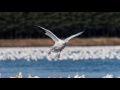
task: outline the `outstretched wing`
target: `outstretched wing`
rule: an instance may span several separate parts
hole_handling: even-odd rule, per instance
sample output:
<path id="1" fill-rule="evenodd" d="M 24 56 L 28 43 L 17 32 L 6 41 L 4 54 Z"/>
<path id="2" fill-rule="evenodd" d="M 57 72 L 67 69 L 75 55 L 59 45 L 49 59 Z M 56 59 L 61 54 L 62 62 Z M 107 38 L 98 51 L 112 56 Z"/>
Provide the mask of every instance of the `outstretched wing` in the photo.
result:
<path id="1" fill-rule="evenodd" d="M 81 32 L 80 32 L 69 37 L 65 39 L 65 42 L 67 42 L 71 39 L 82 34 L 84 31 L 83 31 Z"/>
<path id="2" fill-rule="evenodd" d="M 58 40 L 59 42 L 59 38 L 50 31 L 40 26 L 36 26 L 39 28 L 41 28 L 41 29 L 45 34 L 53 39 L 53 41 L 57 42 Z"/>

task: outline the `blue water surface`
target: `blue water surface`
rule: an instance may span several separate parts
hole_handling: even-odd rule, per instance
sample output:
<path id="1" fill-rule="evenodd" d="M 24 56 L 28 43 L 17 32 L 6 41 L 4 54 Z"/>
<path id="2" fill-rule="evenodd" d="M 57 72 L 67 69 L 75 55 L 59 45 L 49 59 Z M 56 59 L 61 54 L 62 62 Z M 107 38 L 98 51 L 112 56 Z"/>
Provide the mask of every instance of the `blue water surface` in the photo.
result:
<path id="1" fill-rule="evenodd" d="M 52 78 L 54 77 L 59 78 L 61 76 L 66 78 L 69 74 L 72 78 L 78 72 L 81 76 L 83 73 L 86 77 L 87 78 L 99 78 L 105 76 L 107 74 L 111 74 L 115 76 L 120 76 L 120 60 L 107 60 L 109 59 L 103 60 L 75 60 L 77 61 L 69 60 L 61 60 L 53 61 L 55 60 L 49 61 L 46 59 L 42 59 L 44 60 L 36 60 L 38 61 L 30 60 L 31 61 L 23 60 L 8 60 L 0 61 L 0 73 L 2 74 L 1 77 L 4 78 L 9 78 L 10 76 L 14 76 L 20 72 L 22 72 L 24 78 L 26 78 L 30 72 L 31 75 L 41 76 L 39 77 L 44 78 L 50 77 Z"/>

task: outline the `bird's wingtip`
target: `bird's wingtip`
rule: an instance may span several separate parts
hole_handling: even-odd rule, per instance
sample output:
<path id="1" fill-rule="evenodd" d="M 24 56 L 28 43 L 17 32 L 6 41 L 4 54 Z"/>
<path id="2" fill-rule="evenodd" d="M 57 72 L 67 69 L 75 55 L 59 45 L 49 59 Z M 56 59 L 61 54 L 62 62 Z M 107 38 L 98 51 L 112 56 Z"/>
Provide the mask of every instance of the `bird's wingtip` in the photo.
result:
<path id="1" fill-rule="evenodd" d="M 36 27 L 41 28 L 43 29 L 44 28 L 38 25 L 35 25 Z"/>
<path id="2" fill-rule="evenodd" d="M 42 26 L 34 25 L 37 27 L 41 27 Z"/>
<path id="3" fill-rule="evenodd" d="M 85 32 L 86 31 L 82 31 L 80 32 L 81 34 Z"/>
<path id="4" fill-rule="evenodd" d="M 85 30 L 80 33 L 83 33 L 87 30 Z"/>
<path id="5" fill-rule="evenodd" d="M 82 31 L 78 33 L 80 35 L 84 33 L 86 31 Z"/>
<path id="6" fill-rule="evenodd" d="M 84 34 L 85 31 L 86 30 L 82 31 Z"/>
<path id="7" fill-rule="evenodd" d="M 40 26 L 36 25 L 35 26 L 39 28 L 45 33 L 46 33 L 44 28 Z"/>

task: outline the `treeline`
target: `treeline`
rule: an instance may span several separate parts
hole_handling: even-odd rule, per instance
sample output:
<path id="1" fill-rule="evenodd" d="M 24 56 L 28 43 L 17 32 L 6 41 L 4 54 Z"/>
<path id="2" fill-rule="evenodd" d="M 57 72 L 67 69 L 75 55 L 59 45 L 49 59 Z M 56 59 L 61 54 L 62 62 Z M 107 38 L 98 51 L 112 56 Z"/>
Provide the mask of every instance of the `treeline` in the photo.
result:
<path id="1" fill-rule="evenodd" d="M 0 39 L 7 39 L 26 38 L 47 38 L 40 29 L 39 29 L 34 25 L 39 25 L 44 27 L 50 30 L 58 36 L 58 37 L 63 38 L 67 37 L 80 31 L 86 30 L 85 31 L 84 35 L 80 36 L 81 37 L 87 37 L 85 38 L 94 37 L 120 37 L 120 12 L 0 12 Z"/>

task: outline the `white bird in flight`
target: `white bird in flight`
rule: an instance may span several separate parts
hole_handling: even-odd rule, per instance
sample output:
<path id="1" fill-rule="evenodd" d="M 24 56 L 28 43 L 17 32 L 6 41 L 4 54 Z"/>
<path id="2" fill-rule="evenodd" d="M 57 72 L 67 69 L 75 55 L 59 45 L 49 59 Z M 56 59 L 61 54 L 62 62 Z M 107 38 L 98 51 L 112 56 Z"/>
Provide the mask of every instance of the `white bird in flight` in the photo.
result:
<path id="1" fill-rule="evenodd" d="M 50 55 L 52 51 L 57 52 L 59 52 L 58 56 L 56 57 L 60 58 L 60 54 L 61 52 L 65 47 L 69 40 L 77 36 L 81 35 L 84 31 L 80 32 L 76 34 L 72 35 L 69 37 L 63 40 L 60 39 L 54 34 L 49 30 L 44 28 L 40 26 L 36 26 L 39 28 L 41 28 L 41 29 L 45 34 L 51 38 L 52 38 L 55 43 L 52 47 L 48 53 L 48 55 Z"/>

